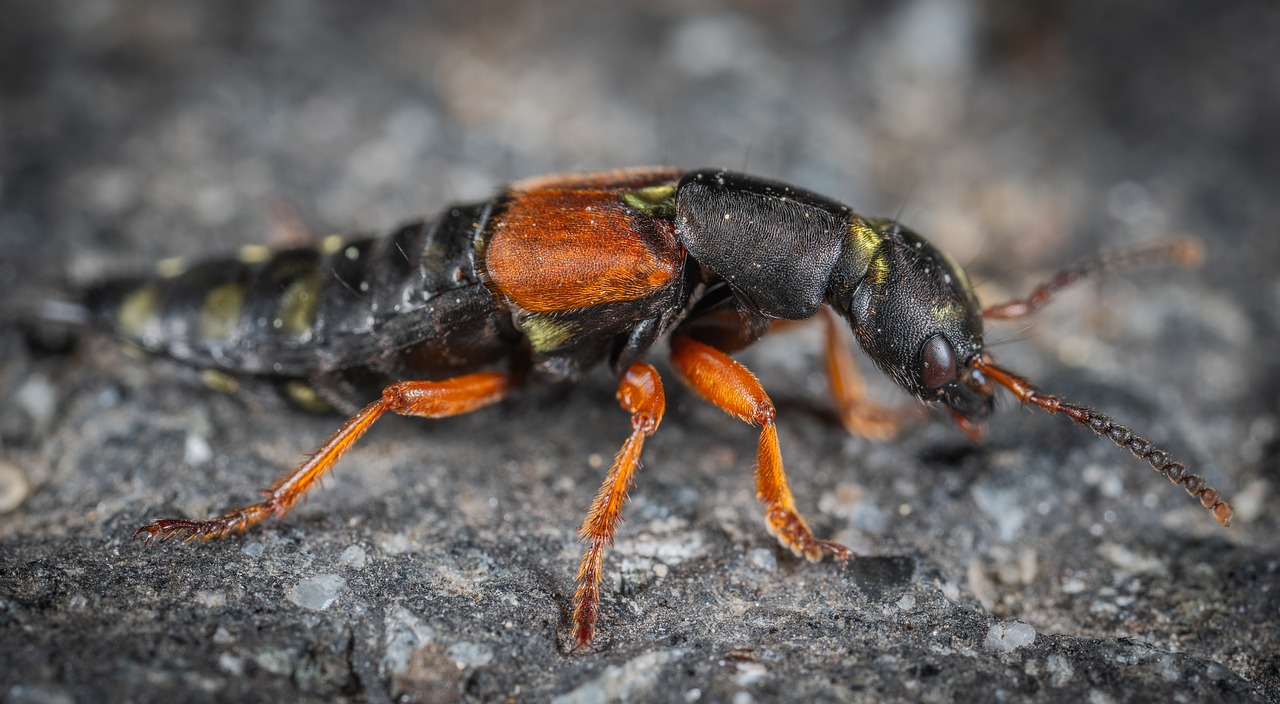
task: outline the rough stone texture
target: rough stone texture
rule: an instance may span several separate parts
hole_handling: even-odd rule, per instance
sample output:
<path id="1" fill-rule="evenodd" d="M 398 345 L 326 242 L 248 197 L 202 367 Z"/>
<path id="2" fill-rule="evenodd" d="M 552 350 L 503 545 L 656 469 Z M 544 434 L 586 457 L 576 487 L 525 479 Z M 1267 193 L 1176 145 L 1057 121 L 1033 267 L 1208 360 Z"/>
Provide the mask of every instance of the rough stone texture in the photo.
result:
<path id="1" fill-rule="evenodd" d="M 783 450 L 800 504 L 817 528 L 865 554 L 847 567 L 804 563 L 781 551 L 763 530 L 750 476 L 754 434 L 669 381 L 669 415 L 651 445 L 608 568 L 599 641 L 590 653 L 567 652 L 576 525 L 627 425 L 603 371 L 571 389 L 534 390 L 486 412 L 440 422 L 385 421 L 289 519 L 219 543 L 144 548 L 129 537 L 139 523 L 165 514 L 199 515 L 251 498 L 336 423 L 198 389 L 100 339 L 32 344 L 7 323 L 0 330 L 0 697 L 11 702 L 128 701 L 1071 701 L 1259 701 L 1280 699 L 1280 561 L 1274 505 L 1280 425 L 1280 255 L 1279 4 L 1247 3 L 984 2 L 826 3 L 528 3 L 502 1 L 370 8 L 350 3 L 7 3 L 0 31 L 0 290 L 7 300 L 55 282 L 141 268 L 162 257 L 225 252 L 245 243 L 290 241 L 286 204 L 320 231 L 380 229 L 529 174 L 652 163 L 741 167 L 839 197 L 867 214 L 898 214 L 969 267 L 986 301 L 1023 291 L 1051 270 L 1102 248 L 1192 232 L 1208 246 L 1203 269 L 1146 271 L 1079 288 L 1029 323 L 994 326 L 1000 357 L 1053 392 L 1105 409 L 1192 464 L 1236 503 L 1237 523 L 1227 530 L 1139 462 L 1082 429 L 1007 402 L 980 447 L 938 418 L 884 444 L 845 436 L 827 409 L 815 330 L 777 335 L 741 356 L 776 394 Z M 903 401 L 874 374 L 875 393 Z"/>

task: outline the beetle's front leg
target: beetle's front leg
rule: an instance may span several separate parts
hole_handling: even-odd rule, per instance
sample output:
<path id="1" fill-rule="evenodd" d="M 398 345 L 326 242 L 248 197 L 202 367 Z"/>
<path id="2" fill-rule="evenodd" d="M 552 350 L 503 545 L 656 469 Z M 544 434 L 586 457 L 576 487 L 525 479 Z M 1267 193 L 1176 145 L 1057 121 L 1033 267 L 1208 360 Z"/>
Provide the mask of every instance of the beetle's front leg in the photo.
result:
<path id="1" fill-rule="evenodd" d="M 827 554 L 846 562 L 854 554 L 847 547 L 831 541 L 818 540 L 796 509 L 782 463 L 775 423 L 775 407 L 755 377 L 750 371 L 723 352 L 689 337 L 677 334 L 672 340 L 671 360 L 686 383 L 703 397 L 724 411 L 749 423 L 761 426 L 756 465 L 757 495 L 765 505 L 767 526 L 783 545 L 812 561 L 817 561 Z"/>
<path id="2" fill-rule="evenodd" d="M 579 536 L 588 546 L 577 575 L 577 588 L 574 601 L 573 627 L 577 648 L 590 645 L 599 609 L 599 588 L 602 578 L 602 564 L 604 549 L 613 545 L 613 536 L 621 520 L 620 513 L 639 462 L 644 439 L 656 431 L 665 410 L 665 396 L 660 377 L 654 367 L 642 362 L 635 362 L 623 375 L 617 394 L 620 405 L 631 414 L 632 433 L 621 448 L 591 506 L 588 516 L 579 529 Z"/>
<path id="3" fill-rule="evenodd" d="M 820 311 L 824 329 L 826 365 L 831 394 L 843 425 L 852 434 L 876 440 L 890 439 L 897 434 L 908 417 L 906 412 L 876 402 L 867 396 L 865 382 L 857 367 L 847 343 L 841 334 L 836 317 L 829 307 L 823 306 Z"/>

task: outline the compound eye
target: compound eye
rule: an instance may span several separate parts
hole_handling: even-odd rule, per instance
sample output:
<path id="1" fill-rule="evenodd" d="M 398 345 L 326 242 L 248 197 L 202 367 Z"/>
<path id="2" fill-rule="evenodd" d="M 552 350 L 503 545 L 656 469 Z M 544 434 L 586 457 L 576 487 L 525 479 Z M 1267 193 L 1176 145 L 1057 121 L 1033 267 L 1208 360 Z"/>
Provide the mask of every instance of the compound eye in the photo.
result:
<path id="1" fill-rule="evenodd" d="M 954 350 L 943 335 L 937 334 L 928 339 L 922 346 L 921 357 L 920 379 L 924 387 L 930 389 L 936 389 L 951 381 L 955 377 L 957 366 Z"/>

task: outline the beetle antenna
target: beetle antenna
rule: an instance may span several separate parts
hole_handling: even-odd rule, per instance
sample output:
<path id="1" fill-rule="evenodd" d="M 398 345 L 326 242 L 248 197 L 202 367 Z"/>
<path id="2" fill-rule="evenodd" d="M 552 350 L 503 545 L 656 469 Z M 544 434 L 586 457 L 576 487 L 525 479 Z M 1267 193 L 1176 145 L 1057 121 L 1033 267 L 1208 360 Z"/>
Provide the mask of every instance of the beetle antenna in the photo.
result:
<path id="1" fill-rule="evenodd" d="M 903 198 L 902 202 L 898 211 L 895 215 L 892 222 L 895 228 L 900 225 L 902 216 L 903 215 L 911 197 L 915 187 L 915 182 L 913 181 L 908 187 L 907 191 Z"/>
<path id="2" fill-rule="evenodd" d="M 1030 333 L 1034 326 L 1033 324 L 1027 324 L 1021 328 L 1003 337 L 997 339 L 984 342 L 984 347 L 988 349 L 994 347 L 1012 343 L 1024 342 L 1037 336 L 1040 333 Z"/>
<path id="3" fill-rule="evenodd" d="M 986 355 L 978 359 L 977 368 L 987 376 L 1007 389 L 1023 402 L 1033 404 L 1050 414 L 1062 413 L 1073 420 L 1092 429 L 1096 434 L 1107 437 L 1115 444 L 1130 451 L 1134 456 L 1147 462 L 1157 472 L 1176 484 L 1182 485 L 1189 495 L 1198 499 L 1203 506 L 1212 512 L 1216 520 L 1223 526 L 1229 526 L 1233 513 L 1232 505 L 1222 500 L 1220 491 L 1209 486 L 1203 477 L 1189 472 L 1185 465 L 1173 459 L 1168 453 L 1105 414 L 1086 407 L 1066 402 L 1059 397 L 1042 393 L 1025 379 L 994 364 Z"/>
<path id="4" fill-rule="evenodd" d="M 1126 270 L 1165 264 L 1176 264 L 1188 267 L 1196 267 L 1203 260 L 1203 249 L 1197 241 L 1188 238 L 1161 242 L 1105 252 L 1078 263 L 1055 274 L 1052 278 L 1036 287 L 1028 296 L 984 308 L 982 317 L 989 319 L 1013 319 L 1032 314 L 1044 306 L 1063 289 L 1088 278 L 1094 278 Z"/>

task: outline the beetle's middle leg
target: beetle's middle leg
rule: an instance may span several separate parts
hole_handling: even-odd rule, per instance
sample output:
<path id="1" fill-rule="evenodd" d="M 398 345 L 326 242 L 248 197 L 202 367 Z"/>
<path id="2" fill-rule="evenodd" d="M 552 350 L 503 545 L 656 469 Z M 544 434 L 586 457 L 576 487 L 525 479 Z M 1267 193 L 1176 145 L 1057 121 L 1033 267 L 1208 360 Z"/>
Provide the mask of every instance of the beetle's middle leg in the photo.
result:
<path id="1" fill-rule="evenodd" d="M 588 516 L 579 529 L 579 537 L 589 545 L 582 559 L 577 576 L 577 588 L 574 601 L 573 628 L 577 646 L 586 647 L 591 641 L 599 605 L 599 588 L 602 578 L 602 564 L 604 549 L 613 545 L 613 536 L 622 519 L 620 514 L 639 462 L 644 440 L 656 431 L 665 410 L 665 396 L 660 377 L 654 367 L 642 362 L 635 362 L 623 375 L 616 395 L 622 408 L 631 413 L 632 432 L 618 453 L 589 510 Z"/>
<path id="2" fill-rule="evenodd" d="M 232 510 L 202 521 L 175 519 L 161 519 L 144 526 L 135 533 L 135 538 L 146 534 L 146 542 L 178 537 L 186 540 L 220 538 L 234 531 L 241 532 L 269 515 L 282 516 L 302 498 L 305 494 L 372 425 L 384 413 L 439 418 L 466 413 L 494 403 L 504 397 L 513 386 L 513 376 L 496 372 L 478 372 L 440 381 L 406 381 L 393 384 L 385 388 L 380 399 L 370 404 L 353 416 L 304 463 L 264 492 L 266 499 L 256 504 Z"/>
<path id="3" fill-rule="evenodd" d="M 754 375 L 747 369 L 720 350 L 678 333 L 672 340 L 671 360 L 685 382 L 707 400 L 728 413 L 754 425 L 761 426 L 756 465 L 757 495 L 765 505 L 767 526 L 780 542 L 797 554 L 815 562 L 827 554 L 846 561 L 854 554 L 847 547 L 831 541 L 818 540 L 797 510 L 783 467 L 774 419 L 776 414 L 774 406 Z"/>

